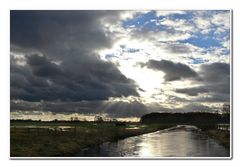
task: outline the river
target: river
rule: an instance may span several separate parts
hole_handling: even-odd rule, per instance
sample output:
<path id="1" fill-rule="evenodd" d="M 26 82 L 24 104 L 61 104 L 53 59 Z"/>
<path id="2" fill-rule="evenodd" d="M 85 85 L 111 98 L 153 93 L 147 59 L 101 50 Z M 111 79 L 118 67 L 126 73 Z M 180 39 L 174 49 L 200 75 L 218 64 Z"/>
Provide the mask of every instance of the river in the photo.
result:
<path id="1" fill-rule="evenodd" d="M 210 138 L 205 134 L 200 132 L 196 127 L 192 126 L 181 125 L 176 127 L 151 133 L 133 137 L 131 137 L 115 142 L 110 142 L 104 143 L 97 147 L 93 147 L 79 152 L 78 157 L 145 157 L 149 158 L 154 157 L 229 157 L 229 151 L 222 146 L 214 140 Z"/>

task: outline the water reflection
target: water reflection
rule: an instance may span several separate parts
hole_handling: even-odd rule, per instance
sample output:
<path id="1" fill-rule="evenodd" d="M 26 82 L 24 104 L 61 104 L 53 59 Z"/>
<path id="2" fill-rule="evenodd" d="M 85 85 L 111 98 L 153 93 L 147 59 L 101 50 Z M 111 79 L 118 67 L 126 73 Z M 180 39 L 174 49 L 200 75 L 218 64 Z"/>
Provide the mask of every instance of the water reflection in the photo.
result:
<path id="1" fill-rule="evenodd" d="M 79 153 L 78 156 L 83 156 L 106 157 L 166 157 L 229 157 L 229 152 L 225 148 L 218 144 L 215 140 L 211 139 L 202 133 L 199 133 L 191 130 L 183 129 L 177 129 L 173 130 L 165 131 L 160 131 L 153 133 L 132 137 L 116 142 L 105 143 L 96 148 L 92 148 Z"/>

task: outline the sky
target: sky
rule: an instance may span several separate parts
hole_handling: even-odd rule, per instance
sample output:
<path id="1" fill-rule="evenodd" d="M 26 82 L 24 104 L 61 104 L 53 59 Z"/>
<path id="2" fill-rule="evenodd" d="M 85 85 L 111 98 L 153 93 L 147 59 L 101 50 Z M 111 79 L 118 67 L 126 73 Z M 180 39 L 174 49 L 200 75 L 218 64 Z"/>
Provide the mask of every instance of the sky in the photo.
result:
<path id="1" fill-rule="evenodd" d="M 96 11 L 23 11 L 11 10 L 10 16 L 10 95 L 11 119 L 33 119 L 38 120 L 69 119 L 74 116 L 81 120 L 93 120 L 96 115 L 109 119 L 116 118 L 120 120 L 138 121 L 141 116 L 153 112 L 195 112 L 200 111 L 213 112 L 221 109 L 223 104 L 230 102 L 230 11 L 225 10 L 177 11 Z"/>

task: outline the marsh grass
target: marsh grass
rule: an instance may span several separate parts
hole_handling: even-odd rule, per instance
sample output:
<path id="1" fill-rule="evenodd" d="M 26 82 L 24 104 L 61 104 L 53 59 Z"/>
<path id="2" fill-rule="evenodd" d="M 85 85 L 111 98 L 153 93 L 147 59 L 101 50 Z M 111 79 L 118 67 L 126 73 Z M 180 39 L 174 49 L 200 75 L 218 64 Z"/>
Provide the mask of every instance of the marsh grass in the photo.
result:
<path id="1" fill-rule="evenodd" d="M 139 124 L 134 124 L 134 126 L 139 128 L 133 129 L 129 128 L 130 124 L 125 125 L 127 126 L 116 126 L 111 123 L 73 123 L 69 122 L 65 123 L 35 122 L 26 123 L 24 122 L 19 123 L 12 123 L 10 133 L 10 157 L 58 157 L 73 156 L 81 150 L 93 146 L 98 145 L 105 142 L 110 141 L 115 141 L 129 137 L 143 134 L 152 132 L 173 126 L 174 125 L 162 125 L 156 124 L 143 126 Z M 48 128 L 28 128 L 28 126 L 34 126 L 38 127 L 43 126 L 50 126 L 54 128 L 58 126 L 69 126 L 73 127 L 66 131 L 56 130 L 51 130 Z"/>

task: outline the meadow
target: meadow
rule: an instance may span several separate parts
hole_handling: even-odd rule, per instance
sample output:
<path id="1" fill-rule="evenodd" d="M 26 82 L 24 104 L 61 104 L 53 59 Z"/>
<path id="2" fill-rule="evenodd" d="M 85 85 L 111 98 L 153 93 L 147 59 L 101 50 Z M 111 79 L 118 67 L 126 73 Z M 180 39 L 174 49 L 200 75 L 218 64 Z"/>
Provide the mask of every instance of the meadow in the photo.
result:
<path id="1" fill-rule="evenodd" d="M 11 121 L 10 140 L 10 157 L 58 157 L 73 156 L 79 152 L 80 150 L 106 142 L 111 141 L 116 141 L 127 137 L 139 135 L 152 132 L 163 129 L 173 126 L 174 125 L 163 125 L 157 124 L 147 125 L 143 125 L 136 123 L 129 123 L 121 125 L 117 125 L 113 123 L 105 122 L 98 123 L 94 122 L 52 122 L 42 122 L 34 121 L 24 122 L 26 121 L 15 122 Z"/>

